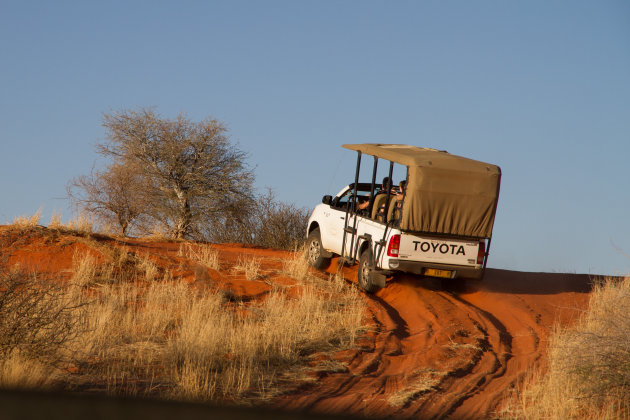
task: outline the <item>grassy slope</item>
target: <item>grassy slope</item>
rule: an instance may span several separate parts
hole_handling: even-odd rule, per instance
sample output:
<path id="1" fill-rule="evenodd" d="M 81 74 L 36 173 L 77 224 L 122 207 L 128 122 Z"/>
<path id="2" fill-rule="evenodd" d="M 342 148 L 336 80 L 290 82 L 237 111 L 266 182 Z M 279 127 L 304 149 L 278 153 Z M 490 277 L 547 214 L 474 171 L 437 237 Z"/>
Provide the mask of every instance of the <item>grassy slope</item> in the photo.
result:
<path id="1" fill-rule="evenodd" d="M 315 379 L 317 370 L 345 368 L 326 355 L 339 350 L 352 348 L 363 327 L 365 308 L 359 293 L 339 277 L 321 278 L 308 269 L 300 253 L 279 261 L 250 255 L 244 250 L 235 262 L 209 244 L 123 241 L 101 235 L 74 232 L 64 228 L 48 229 L 26 223 L 4 228 L 0 233 L 0 246 L 4 261 L 0 261 L 0 336 L 5 337 L 0 344 L 0 387 L 47 388 L 206 401 L 257 402 Z M 26 262 L 34 254 L 39 262 L 47 253 L 54 256 L 46 268 Z M 240 285 L 238 289 L 225 286 L 231 282 Z M 15 331 L 31 331 L 25 337 Z M 18 307 L 25 308 L 12 317 Z"/>
<path id="2" fill-rule="evenodd" d="M 594 287 L 588 310 L 584 312 L 577 324 L 569 328 L 557 330 L 551 337 L 548 349 L 548 365 L 546 370 L 538 369 L 526 379 L 520 391 L 516 393 L 503 410 L 502 417 L 506 418 L 549 419 L 580 419 L 584 418 L 613 419 L 630 418 L 630 277 L 624 278 L 606 278 Z"/>

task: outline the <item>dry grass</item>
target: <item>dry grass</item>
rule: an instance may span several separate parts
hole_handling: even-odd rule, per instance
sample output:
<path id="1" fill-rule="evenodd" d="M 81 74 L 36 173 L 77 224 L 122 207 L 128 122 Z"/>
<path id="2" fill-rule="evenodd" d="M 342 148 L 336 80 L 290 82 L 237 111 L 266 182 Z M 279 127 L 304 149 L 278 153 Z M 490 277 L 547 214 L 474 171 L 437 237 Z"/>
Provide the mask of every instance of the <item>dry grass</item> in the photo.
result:
<path id="1" fill-rule="evenodd" d="M 446 374 L 443 372 L 438 372 L 431 369 L 428 368 L 415 371 L 406 379 L 407 384 L 405 387 L 389 396 L 388 401 L 392 406 L 400 408 L 419 398 L 423 394 L 434 389 L 441 381 Z"/>
<path id="2" fill-rule="evenodd" d="M 107 261 L 99 262 L 98 258 L 91 252 L 76 252 L 73 256 L 73 274 L 71 280 L 72 284 L 84 287 L 112 283 L 120 283 L 126 281 L 135 281 L 140 280 L 149 281 L 160 280 L 160 270 L 153 260 L 147 255 L 141 256 L 131 254 L 126 247 L 110 249 L 107 256 L 102 259 Z"/>
<path id="3" fill-rule="evenodd" d="M 190 312 L 184 329 L 172 348 L 175 358 L 182 361 L 178 369 L 179 392 L 185 397 L 195 399 L 205 399 L 214 397 L 247 396 L 253 393 L 259 398 L 266 398 L 278 391 L 277 384 L 287 385 L 302 374 L 303 365 L 316 352 L 323 352 L 352 346 L 361 326 L 363 307 L 359 296 L 351 292 L 334 300 L 322 297 L 322 291 L 310 285 L 305 285 L 297 297 L 291 298 L 280 290 L 272 291 L 265 300 L 252 306 L 244 314 L 238 315 L 223 311 L 210 301 L 200 300 Z M 207 328 L 207 325 L 224 326 L 226 328 Z"/>
<path id="4" fill-rule="evenodd" d="M 253 257 L 245 257 L 239 256 L 236 265 L 233 266 L 232 269 L 237 272 L 243 272 L 247 280 L 254 280 L 258 278 L 260 274 L 261 264 L 261 260 Z"/>
<path id="5" fill-rule="evenodd" d="M 516 418 L 539 419 L 546 418 L 579 419 L 586 418 L 613 419 L 630 417 L 630 316 L 630 276 L 622 280 L 609 278 L 596 284 L 591 296 L 589 309 L 582 316 L 575 326 L 567 329 L 558 329 L 552 334 L 548 349 L 548 367 L 546 372 L 536 371 L 525 380 L 521 387 L 506 405 L 501 414 L 502 418 Z"/>
<path id="6" fill-rule="evenodd" d="M 49 228 L 54 229 L 59 229 L 64 227 L 63 223 L 62 222 L 62 213 L 58 212 L 53 212 L 51 216 L 51 220 L 48 226 Z"/>
<path id="7" fill-rule="evenodd" d="M 0 359 L 0 387 L 14 389 L 48 389 L 52 387 L 59 375 L 55 374 L 55 369 L 49 365 L 41 362 L 35 359 L 31 356 L 23 356 L 18 351 L 14 351 Z"/>
<path id="8" fill-rule="evenodd" d="M 159 270 L 156 264 L 147 256 L 140 259 L 139 263 L 137 264 L 137 268 L 140 272 L 144 274 L 144 280 L 148 281 L 152 281 L 157 279 L 159 274 Z"/>
<path id="9" fill-rule="evenodd" d="M 195 245 L 188 243 L 180 245 L 178 256 L 185 257 L 211 269 L 218 270 L 221 268 L 219 260 L 219 254 L 216 249 L 209 245 Z"/>
<path id="10" fill-rule="evenodd" d="M 96 279 L 99 271 L 99 267 L 97 263 L 97 259 L 90 253 L 81 253 L 74 251 L 72 266 L 73 270 L 72 283 L 81 286 L 87 286 L 92 284 Z"/>
<path id="11" fill-rule="evenodd" d="M 62 221 L 62 214 L 59 212 L 53 212 L 48 228 L 57 230 L 70 231 L 87 234 L 94 232 L 94 221 L 93 217 L 86 213 L 78 213 L 75 217 L 64 224 Z M 30 216 L 18 216 L 13 219 L 12 226 L 18 229 L 24 229 L 36 227 L 40 224 L 42 209 L 39 209 L 37 212 Z"/>
<path id="12" fill-rule="evenodd" d="M 41 207 L 37 212 L 30 216 L 26 216 L 24 215 L 15 217 L 13 221 L 12 225 L 18 228 L 27 228 L 39 226 L 42 210 Z"/>
<path id="13" fill-rule="evenodd" d="M 305 253 L 303 249 L 299 250 L 301 251 L 295 253 L 293 258 L 290 259 L 283 262 L 283 270 L 286 275 L 293 278 L 303 281 L 310 277 L 310 270 L 305 258 Z"/>
<path id="14" fill-rule="evenodd" d="M 116 281 L 100 285 L 85 320 L 86 333 L 82 335 L 77 343 L 77 348 L 82 349 L 81 360 L 94 360 L 99 362 L 84 365 L 83 379 L 98 378 L 100 387 L 111 394 L 124 395 L 154 394 L 151 382 L 170 384 L 169 378 L 163 372 L 165 349 L 172 333 L 180 321 L 181 315 L 193 300 L 192 293 L 185 284 L 168 282 L 146 283 Z"/>
<path id="15" fill-rule="evenodd" d="M 94 218 L 90 214 L 81 212 L 76 215 L 70 220 L 66 223 L 64 227 L 72 231 L 88 234 L 94 232 Z"/>
<path id="16" fill-rule="evenodd" d="M 320 279 L 303 270 L 294 269 L 303 274 L 293 288 L 274 288 L 263 300 L 246 303 L 227 301 L 221 292 L 209 289 L 199 290 L 179 281 L 173 281 L 169 271 L 160 279 L 149 258 L 141 259 L 123 249 L 110 252 L 100 264 L 90 254 L 75 254 L 73 283 L 82 286 L 63 288 L 63 301 L 83 310 L 73 312 L 74 334 L 63 338 L 63 345 L 48 348 L 59 358 L 67 356 L 74 373 L 59 365 L 45 363 L 46 359 L 22 352 L 22 346 L 0 356 L 1 386 L 20 384 L 27 387 L 41 387 L 54 383 L 73 389 L 85 389 L 119 395 L 150 396 L 202 401 L 215 400 L 239 402 L 262 400 L 313 379 L 310 373 L 327 367 L 315 355 L 353 347 L 362 329 L 365 307 L 360 293 L 339 278 Z M 243 259 L 243 271 L 250 270 L 250 276 L 257 276 L 261 260 Z M 217 266 L 212 249 L 200 246 L 194 255 L 203 255 L 204 249 L 210 254 L 209 265 Z"/>

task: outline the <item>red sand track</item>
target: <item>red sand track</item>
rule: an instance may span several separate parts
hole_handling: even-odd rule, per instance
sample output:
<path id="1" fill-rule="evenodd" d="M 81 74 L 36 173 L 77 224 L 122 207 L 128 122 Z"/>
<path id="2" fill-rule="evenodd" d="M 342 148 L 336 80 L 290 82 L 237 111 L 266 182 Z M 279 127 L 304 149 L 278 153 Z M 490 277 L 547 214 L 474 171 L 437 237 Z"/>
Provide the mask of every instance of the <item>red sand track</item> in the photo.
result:
<path id="1" fill-rule="evenodd" d="M 350 356 L 348 372 L 328 375 L 314 388 L 280 401 L 283 407 L 334 413 L 354 413 L 360 415 L 429 418 L 488 418 L 496 410 L 516 382 L 544 355 L 546 340 L 553 325 L 570 323 L 587 304 L 590 279 L 587 275 L 534 273 L 489 269 L 481 282 L 447 282 L 410 275 L 401 275 L 373 296 L 366 295 L 376 330 L 369 347 Z M 355 280 L 356 268 L 344 268 L 344 277 Z M 420 385 L 431 379 L 430 387 Z"/>
<path id="2" fill-rule="evenodd" d="M 491 416 L 514 385 L 545 353 L 546 340 L 553 324 L 569 324 L 587 304 L 590 280 L 587 275 L 532 273 L 488 269 L 482 282 L 448 282 L 402 274 L 374 295 L 365 294 L 372 328 L 358 350 L 343 352 L 337 356 L 349 365 L 346 372 L 322 374 L 317 384 L 271 402 L 271 406 L 323 413 L 422 418 L 483 418 Z M 76 250 L 84 252 L 90 244 L 67 235 L 33 232 L 15 235 L 0 227 L 0 256 L 7 257 L 9 263 L 19 262 L 24 266 L 39 267 L 39 271 L 56 272 L 67 277 L 72 266 L 72 257 Z M 181 263 L 178 243 L 134 240 L 118 240 L 93 234 L 92 239 L 116 247 L 124 246 L 132 252 L 150 256 L 157 263 L 175 270 Z M 239 255 L 253 255 L 263 259 L 263 267 L 278 268 L 291 253 L 236 245 L 217 245 L 222 261 L 236 261 Z M 270 288 L 268 284 L 226 276 L 223 272 L 209 270 L 208 276 L 216 287 L 228 287 L 240 295 L 258 296 Z M 344 278 L 356 282 L 356 267 L 344 268 Z M 194 282 L 195 274 L 191 271 L 180 275 Z M 328 271 L 333 273 L 337 268 L 334 262 Z"/>

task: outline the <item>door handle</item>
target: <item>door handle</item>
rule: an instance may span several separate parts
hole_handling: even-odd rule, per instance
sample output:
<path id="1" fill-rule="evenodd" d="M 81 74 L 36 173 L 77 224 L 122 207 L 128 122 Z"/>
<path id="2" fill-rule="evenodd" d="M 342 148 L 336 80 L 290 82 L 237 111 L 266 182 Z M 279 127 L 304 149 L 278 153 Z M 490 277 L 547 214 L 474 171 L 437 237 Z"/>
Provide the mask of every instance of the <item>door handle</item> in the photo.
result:
<path id="1" fill-rule="evenodd" d="M 344 220 L 344 217 L 340 217 L 341 220 Z"/>

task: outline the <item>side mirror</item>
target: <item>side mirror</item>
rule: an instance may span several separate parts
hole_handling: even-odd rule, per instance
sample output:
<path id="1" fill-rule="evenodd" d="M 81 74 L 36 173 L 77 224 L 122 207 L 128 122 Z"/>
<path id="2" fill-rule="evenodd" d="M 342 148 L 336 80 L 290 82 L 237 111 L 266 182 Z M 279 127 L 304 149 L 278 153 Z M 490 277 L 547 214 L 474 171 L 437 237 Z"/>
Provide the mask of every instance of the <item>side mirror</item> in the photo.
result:
<path id="1" fill-rule="evenodd" d="M 330 195 L 325 195 L 322 200 L 322 203 L 330 205 L 332 201 L 332 196 Z"/>

